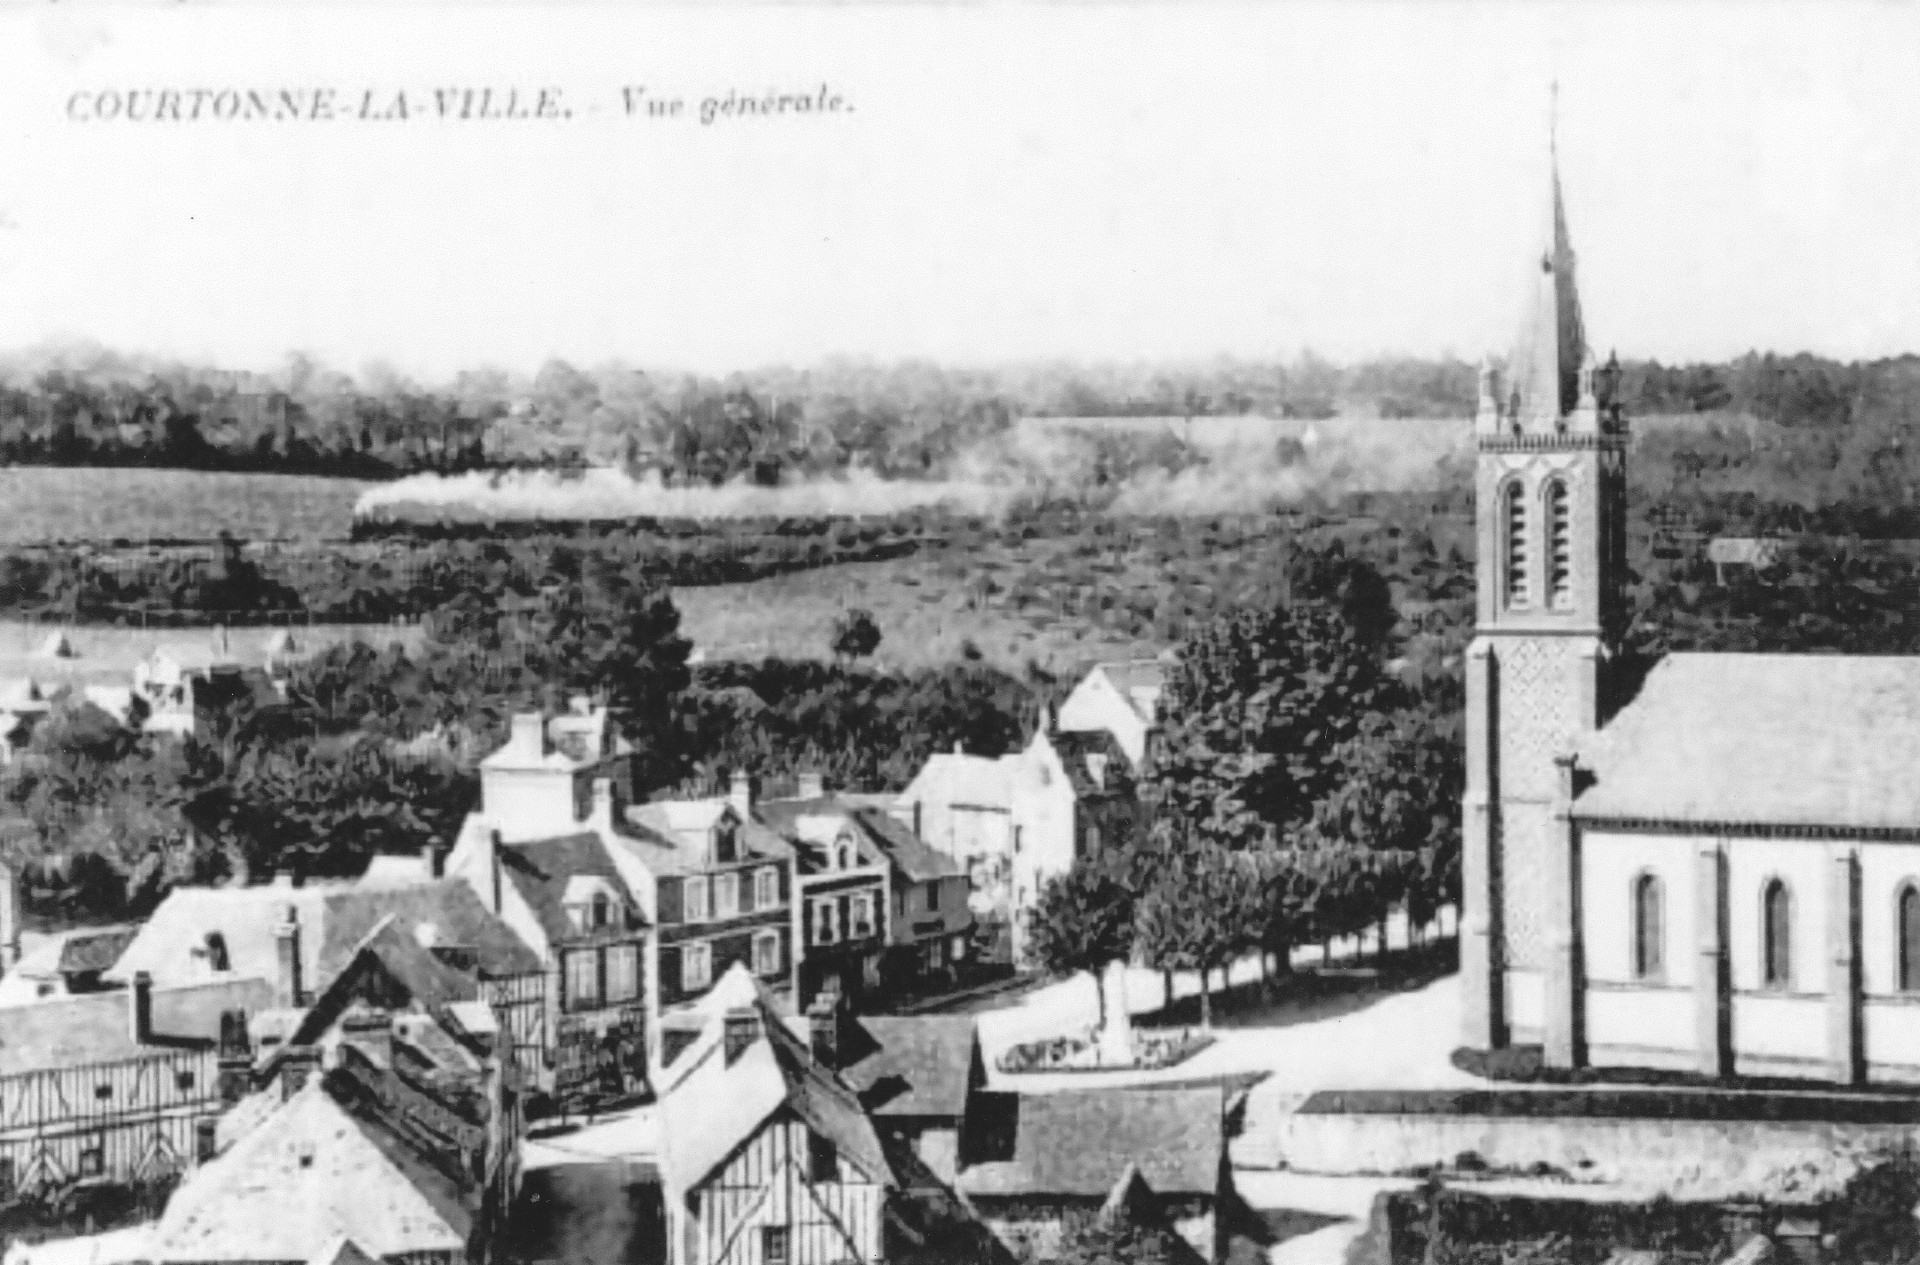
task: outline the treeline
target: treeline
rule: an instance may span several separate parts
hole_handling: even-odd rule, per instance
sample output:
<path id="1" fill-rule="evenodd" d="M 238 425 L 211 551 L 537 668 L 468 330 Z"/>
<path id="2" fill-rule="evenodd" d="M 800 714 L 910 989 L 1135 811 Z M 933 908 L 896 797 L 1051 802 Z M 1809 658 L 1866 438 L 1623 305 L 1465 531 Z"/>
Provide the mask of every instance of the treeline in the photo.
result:
<path id="1" fill-rule="evenodd" d="M 806 369 L 772 368 L 718 377 L 550 361 L 531 377 L 476 370 L 430 386 L 379 368 L 351 376 L 298 356 L 273 373 L 234 372 L 91 351 L 27 354 L 0 359 L 0 462 L 72 465 L 130 464 L 343 475 L 366 478 L 513 466 L 628 465 L 694 484 L 743 478 L 770 484 L 795 475 L 862 467 L 896 478 L 936 475 L 1023 416 L 1201 416 L 1249 413 L 1312 419 L 1352 411 L 1392 417 L 1465 417 L 1475 408 L 1476 367 L 1458 359 L 1380 358 L 1342 366 L 1305 352 L 1291 359 L 1210 361 L 1179 365 L 1050 363 L 983 370 L 841 359 Z M 1812 356 L 1755 355 L 1721 363 L 1668 366 L 1651 361 L 1625 363 L 1622 391 L 1631 414 L 1736 411 L 1791 426 L 1845 427 L 1914 375 L 1914 358 L 1846 363 Z"/>

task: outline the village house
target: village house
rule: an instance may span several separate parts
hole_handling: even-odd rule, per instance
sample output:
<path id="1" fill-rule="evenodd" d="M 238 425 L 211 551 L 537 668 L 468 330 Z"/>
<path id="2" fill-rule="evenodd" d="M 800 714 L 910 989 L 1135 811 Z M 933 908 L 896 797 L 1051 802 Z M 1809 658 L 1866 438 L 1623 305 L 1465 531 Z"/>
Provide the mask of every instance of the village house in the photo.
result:
<path id="1" fill-rule="evenodd" d="M 175 888 L 157 907 L 104 978 L 124 985 L 144 971 L 159 991 L 225 981 L 252 981 L 264 986 L 265 1003 L 246 1008 L 256 1027 L 261 1010 L 294 1011 L 308 1007 L 348 963 L 368 933 L 390 916 L 437 955 L 476 971 L 485 997 L 498 1014 L 512 1057 L 529 1076 L 548 1068 L 546 975 L 540 959 L 507 923 L 492 915 L 463 880 L 439 879 L 399 885 L 342 883 L 295 884 L 286 878 L 272 884 L 229 888 Z"/>
<path id="2" fill-rule="evenodd" d="M 1057 1253 L 1064 1234 L 1122 1203 L 1134 1214 L 1171 1227 L 1204 1263 L 1224 1260 L 1227 1238 L 1219 1224 L 1232 1192 L 1227 1152 L 1223 1092 L 1217 1088 L 1191 1089 L 1122 1088 L 1024 1095 L 989 1093 L 976 1095 L 955 1185 L 968 1204 L 1018 1260 L 1048 1259 Z"/>
<path id="3" fill-rule="evenodd" d="M 237 662 L 224 644 L 167 644 L 152 651 L 132 668 L 132 693 L 146 713 L 142 725 L 147 732 L 191 736 L 204 724 L 207 713 L 245 699 L 260 707 L 278 706 L 285 700 L 264 669 Z"/>
<path id="4" fill-rule="evenodd" d="M 734 776 L 728 796 L 651 803 L 630 808 L 626 819 L 642 843 L 631 850 L 657 877 L 659 889 L 659 1005 L 664 1013 L 683 1008 L 705 994 L 734 964 L 741 964 L 789 1009 L 794 1005 L 800 941 L 795 915 L 797 902 L 794 848 L 755 814 L 750 780 L 742 774 Z"/>
<path id="5" fill-rule="evenodd" d="M 737 968 L 725 987 L 747 995 L 715 1016 L 667 1071 L 661 1106 L 663 1149 L 661 1165 L 669 1265 L 830 1265 L 887 1260 L 885 1213 L 898 1182 L 882 1139 L 855 1092 L 810 1053 L 806 1041 L 788 1030 L 766 991 Z"/>
<path id="6" fill-rule="evenodd" d="M 1013 786 L 1015 769 L 1023 760 L 1019 752 L 991 758 L 968 754 L 957 745 L 954 751 L 934 753 L 892 804 L 890 812 L 929 846 L 954 861 L 969 880 L 969 906 L 978 921 L 1001 929 L 1010 924 L 1013 907 L 1012 865 L 1016 835 Z"/>
<path id="7" fill-rule="evenodd" d="M 934 1182 L 950 1187 L 957 1175 L 969 1105 L 988 1083 L 973 1018 L 953 1015 L 895 1016 L 856 1016 L 829 994 L 816 1001 L 805 1017 L 806 1033 L 814 1059 L 839 1073 L 887 1139 L 900 1142 L 920 1163 Z"/>
<path id="8" fill-rule="evenodd" d="M 1089 670 L 1059 707 L 1058 728 L 1065 733 L 1102 732 L 1112 735 L 1136 775 L 1142 772 L 1157 752 L 1161 722 L 1159 707 L 1169 660 L 1164 657 L 1099 663 Z"/>
<path id="9" fill-rule="evenodd" d="M 803 1008 L 822 992 L 835 992 L 852 1000 L 877 991 L 882 983 L 882 966 L 892 939 L 887 931 L 895 866 L 875 824 L 864 818 L 862 808 L 825 792 L 817 775 L 803 778 L 798 797 L 766 800 L 754 806 L 759 819 L 788 842 L 796 855 L 796 941 L 801 947 L 796 1003 Z"/>
<path id="10" fill-rule="evenodd" d="M 975 935 L 976 923 L 967 874 L 953 858 L 928 846 L 891 812 L 893 795 L 841 794 L 837 798 L 852 809 L 854 820 L 864 828 L 889 861 L 893 902 L 887 921 L 888 954 L 883 966 L 883 982 L 887 987 L 931 976 L 947 977 L 976 954 Z"/>
<path id="11" fill-rule="evenodd" d="M 422 993 L 408 989 L 415 1009 L 400 1015 L 355 999 L 329 1021 L 335 1037 L 324 1046 L 287 1047 L 278 1053 L 259 1088 L 202 1137 L 203 1161 L 183 1180 L 151 1234 L 145 1259 L 167 1265 L 255 1262 L 391 1262 L 395 1265 L 477 1265 L 490 1259 L 518 1184 L 519 1125 L 511 1074 L 494 1049 L 498 1034 L 489 1007 L 473 1000 L 420 1004 Z M 362 947 L 433 995 L 458 986 L 423 980 L 443 969 L 430 954 L 405 963 L 407 940 L 388 922 Z M 354 972 L 359 987 L 371 986 L 378 974 Z M 329 1002 L 356 989 L 329 989 Z"/>
<path id="12" fill-rule="evenodd" d="M 29 676 L 0 681 L 0 769 L 15 764 L 31 740 L 33 732 L 49 713 L 52 705 L 39 682 Z"/>

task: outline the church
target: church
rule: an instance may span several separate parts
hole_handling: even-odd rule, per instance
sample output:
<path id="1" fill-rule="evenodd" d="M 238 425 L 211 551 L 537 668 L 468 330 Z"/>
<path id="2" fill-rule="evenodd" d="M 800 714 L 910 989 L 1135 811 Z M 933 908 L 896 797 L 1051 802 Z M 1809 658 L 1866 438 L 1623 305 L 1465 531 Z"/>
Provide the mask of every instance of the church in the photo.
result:
<path id="1" fill-rule="evenodd" d="M 1920 657 L 1680 653 L 1632 671 L 1621 654 L 1627 621 L 1627 426 L 1614 399 L 1617 367 L 1596 368 L 1584 332 L 1557 170 L 1548 229 L 1520 339 L 1504 370 L 1482 369 L 1476 422 L 1477 630 L 1466 660 L 1468 710 L 1461 953 L 1463 1045 L 1478 1049 L 1537 1043 L 1552 1066 L 1624 1065 L 1860 1083 L 1920 1081 Z"/>

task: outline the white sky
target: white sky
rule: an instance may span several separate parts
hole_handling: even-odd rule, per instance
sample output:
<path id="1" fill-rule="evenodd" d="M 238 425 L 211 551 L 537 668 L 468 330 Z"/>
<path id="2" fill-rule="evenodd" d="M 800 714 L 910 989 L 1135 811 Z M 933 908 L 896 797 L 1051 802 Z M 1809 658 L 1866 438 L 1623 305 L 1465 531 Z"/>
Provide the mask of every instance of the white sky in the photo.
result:
<path id="1" fill-rule="evenodd" d="M 428 377 L 486 363 L 528 370 L 549 356 L 719 370 L 848 354 L 972 363 L 1060 356 L 1093 359 L 1452 351 L 1469 357 L 1507 343 L 1543 215 L 1547 83 L 1561 80 L 1561 158 L 1590 331 L 1600 347 L 1671 360 L 1770 349 L 1861 356 L 1920 350 L 1920 5 L 1654 6 L 1607 4 L 868 6 L 343 6 L 309 3 L 285 7 L 45 7 L 0 11 L 0 348 L 65 337 L 240 366 L 268 366 L 298 348 L 350 369 L 378 359 Z M 569 123 L 73 123 L 64 114 L 75 89 L 336 87 L 559 86 L 578 113 Z M 623 83 L 699 97 L 730 88 L 804 90 L 826 80 L 855 106 L 838 118 L 640 125 L 616 116 Z"/>

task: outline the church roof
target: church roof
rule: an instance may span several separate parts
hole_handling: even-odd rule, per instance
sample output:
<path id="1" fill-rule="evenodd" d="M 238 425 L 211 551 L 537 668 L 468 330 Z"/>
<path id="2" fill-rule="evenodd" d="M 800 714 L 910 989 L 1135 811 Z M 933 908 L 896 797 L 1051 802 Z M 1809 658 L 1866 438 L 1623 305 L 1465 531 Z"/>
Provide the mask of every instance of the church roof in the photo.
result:
<path id="1" fill-rule="evenodd" d="M 1920 763 L 1920 657 L 1688 653 L 1668 656 L 1651 671 L 1637 697 L 1603 729 L 1582 741 L 1580 756 L 1597 780 L 1574 801 L 1576 818 L 1619 819 L 1850 829 L 1920 829 L 1920 783 L 1911 774 Z"/>

